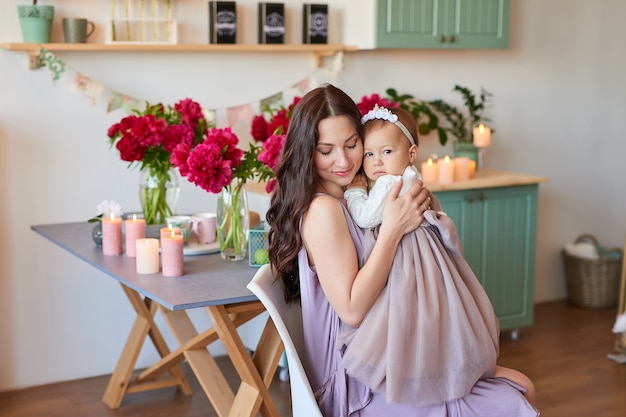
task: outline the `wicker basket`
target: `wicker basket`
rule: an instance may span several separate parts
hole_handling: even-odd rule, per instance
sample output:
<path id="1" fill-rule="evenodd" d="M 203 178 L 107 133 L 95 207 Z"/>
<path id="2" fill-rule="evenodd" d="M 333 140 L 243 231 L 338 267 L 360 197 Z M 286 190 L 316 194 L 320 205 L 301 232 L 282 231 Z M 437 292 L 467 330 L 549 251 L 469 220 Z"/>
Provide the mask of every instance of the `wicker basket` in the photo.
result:
<path id="1" fill-rule="evenodd" d="M 599 259 L 589 259 L 572 256 L 564 250 L 562 252 L 564 261 L 569 301 L 573 304 L 587 309 L 601 309 L 615 307 L 618 302 L 621 274 L 622 250 L 618 248 L 606 249 L 597 245 L 597 239 L 590 235 L 581 235 L 575 242 L 590 241 L 598 247 Z"/>

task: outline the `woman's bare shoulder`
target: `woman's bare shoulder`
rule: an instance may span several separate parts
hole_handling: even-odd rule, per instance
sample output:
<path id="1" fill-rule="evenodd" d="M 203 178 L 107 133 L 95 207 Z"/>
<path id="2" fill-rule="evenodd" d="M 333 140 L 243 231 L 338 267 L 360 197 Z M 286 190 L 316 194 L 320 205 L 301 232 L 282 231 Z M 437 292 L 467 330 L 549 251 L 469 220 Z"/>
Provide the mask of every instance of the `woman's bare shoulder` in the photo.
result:
<path id="1" fill-rule="evenodd" d="M 313 198 L 305 215 L 304 219 L 306 222 L 307 217 L 322 218 L 329 216 L 335 216 L 340 214 L 343 216 L 342 204 L 338 199 L 332 196 L 324 194 L 320 194 Z"/>

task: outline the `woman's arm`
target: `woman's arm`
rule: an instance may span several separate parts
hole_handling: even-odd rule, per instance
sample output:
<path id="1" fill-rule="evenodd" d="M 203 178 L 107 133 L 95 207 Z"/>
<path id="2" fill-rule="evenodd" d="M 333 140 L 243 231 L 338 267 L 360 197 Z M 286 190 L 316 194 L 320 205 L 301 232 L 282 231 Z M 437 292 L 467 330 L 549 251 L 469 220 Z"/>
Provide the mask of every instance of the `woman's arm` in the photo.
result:
<path id="1" fill-rule="evenodd" d="M 340 204 L 336 199 L 328 196 L 321 196 L 314 199 L 303 219 L 302 230 L 304 242 L 311 262 L 315 267 L 323 290 L 333 308 L 345 323 L 357 328 L 385 285 L 393 260 L 393 256 L 401 239 L 404 234 L 416 229 L 423 220 L 423 213 L 429 203 L 425 187 L 419 181 L 404 196 L 397 198 L 401 183 L 392 189 L 385 206 L 383 222 L 375 245 L 365 265 L 359 271 L 358 264 L 358 255 Z"/>

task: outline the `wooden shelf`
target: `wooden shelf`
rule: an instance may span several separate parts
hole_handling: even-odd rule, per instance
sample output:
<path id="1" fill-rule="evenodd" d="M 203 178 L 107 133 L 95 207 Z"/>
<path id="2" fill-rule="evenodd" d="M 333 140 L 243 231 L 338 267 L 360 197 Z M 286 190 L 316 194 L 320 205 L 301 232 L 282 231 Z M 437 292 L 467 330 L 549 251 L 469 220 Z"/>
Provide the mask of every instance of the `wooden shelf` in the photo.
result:
<path id="1" fill-rule="evenodd" d="M 122 44 L 70 43 L 46 43 L 42 44 L 30 43 L 0 43 L 0 48 L 12 51 L 20 51 L 29 53 L 29 69 L 37 68 L 36 61 L 40 49 L 44 48 L 52 52 L 176 52 L 197 52 L 201 53 L 222 52 L 242 53 L 249 52 L 276 53 L 313 53 L 316 68 L 320 66 L 322 58 L 329 56 L 341 51 L 356 51 L 357 47 L 338 44 L 220 44 L 189 44 L 185 45 L 153 44 Z"/>

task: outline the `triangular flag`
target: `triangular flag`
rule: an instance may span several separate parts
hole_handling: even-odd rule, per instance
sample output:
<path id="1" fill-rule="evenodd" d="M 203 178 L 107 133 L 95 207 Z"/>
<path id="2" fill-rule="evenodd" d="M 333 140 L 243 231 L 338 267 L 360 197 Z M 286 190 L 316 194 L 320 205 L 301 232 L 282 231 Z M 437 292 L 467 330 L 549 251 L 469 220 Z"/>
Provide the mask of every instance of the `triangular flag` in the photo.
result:
<path id="1" fill-rule="evenodd" d="M 251 122 L 253 118 L 253 112 L 252 105 L 249 103 L 238 106 L 227 108 L 227 115 L 228 123 L 232 126 L 236 124 L 240 121 L 245 122 Z"/>
<path id="2" fill-rule="evenodd" d="M 107 108 L 107 113 L 111 112 L 118 109 L 122 109 L 128 114 L 132 113 L 133 110 L 139 108 L 139 100 L 133 98 L 129 96 L 113 91 L 109 100 Z"/>
<path id="3" fill-rule="evenodd" d="M 275 109 L 281 105 L 283 104 L 283 91 L 276 93 L 273 95 L 265 98 L 260 101 L 260 108 L 263 112 L 266 108 Z"/>
<path id="4" fill-rule="evenodd" d="M 69 88 L 70 93 L 83 92 L 87 97 L 91 103 L 93 105 L 97 104 L 101 96 L 104 89 L 103 85 L 79 73 L 76 73 L 73 78 Z"/>
<path id="5" fill-rule="evenodd" d="M 41 48 L 39 58 L 39 62 L 43 65 L 47 66 L 48 68 L 54 84 L 56 85 L 57 81 L 61 78 L 61 76 L 66 70 L 65 66 L 65 62 L 56 57 L 53 53 L 49 51 L 44 48 Z"/>
<path id="6" fill-rule="evenodd" d="M 301 96 L 307 93 L 311 89 L 310 86 L 310 78 L 307 77 L 297 83 L 292 87 L 296 96 Z"/>
<path id="7" fill-rule="evenodd" d="M 207 122 L 209 128 L 210 127 L 215 127 L 217 122 L 217 111 L 214 109 L 208 109 L 202 108 L 201 110 L 203 115 Z"/>
<path id="8" fill-rule="evenodd" d="M 343 53 L 344 52 L 340 51 L 333 55 L 328 63 L 324 68 L 329 78 L 331 83 L 335 84 L 338 73 L 343 69 Z"/>

